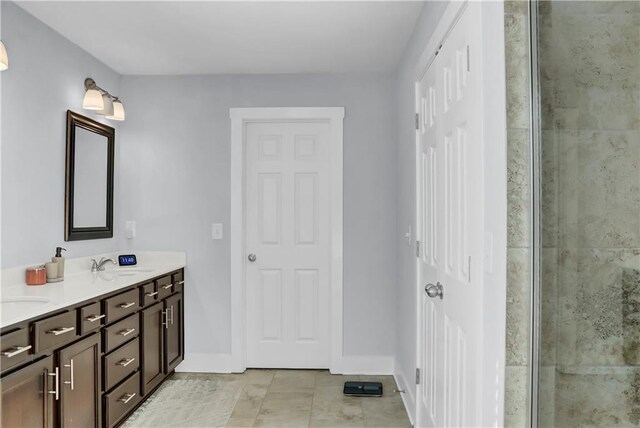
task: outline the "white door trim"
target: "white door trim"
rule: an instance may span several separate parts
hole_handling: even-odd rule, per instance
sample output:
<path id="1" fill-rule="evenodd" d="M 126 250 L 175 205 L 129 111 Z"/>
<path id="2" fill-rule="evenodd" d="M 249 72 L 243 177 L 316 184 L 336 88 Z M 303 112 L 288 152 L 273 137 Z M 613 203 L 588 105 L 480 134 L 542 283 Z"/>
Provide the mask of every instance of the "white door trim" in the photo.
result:
<path id="1" fill-rule="evenodd" d="M 310 107 L 293 107 L 291 108 L 230 108 L 231 130 L 231 212 L 230 225 L 231 267 L 230 277 L 231 295 L 231 330 L 232 372 L 242 372 L 246 370 L 246 321 L 245 312 L 246 306 L 245 293 L 246 289 L 244 265 L 245 255 L 245 131 L 247 123 L 257 122 L 304 121 L 324 121 L 330 124 L 331 130 L 330 166 L 331 210 L 331 260 L 330 264 L 331 296 L 331 357 L 330 370 L 334 373 L 342 372 L 343 332 L 343 123 L 345 111 L 343 107 L 314 108 Z"/>

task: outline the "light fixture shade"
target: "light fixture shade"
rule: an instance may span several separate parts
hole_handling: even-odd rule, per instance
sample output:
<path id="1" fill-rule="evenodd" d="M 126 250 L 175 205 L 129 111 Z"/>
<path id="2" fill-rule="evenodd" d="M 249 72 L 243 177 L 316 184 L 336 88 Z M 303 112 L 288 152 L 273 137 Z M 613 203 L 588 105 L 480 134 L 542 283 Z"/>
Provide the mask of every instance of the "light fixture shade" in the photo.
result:
<path id="1" fill-rule="evenodd" d="M 103 115 L 108 116 L 106 117 L 113 116 L 114 112 L 114 104 L 110 96 L 104 94 L 102 95 L 103 105 L 104 105 L 103 109 L 96 111 L 96 114 Z"/>
<path id="2" fill-rule="evenodd" d="M 89 110 L 104 110 L 104 104 L 102 94 L 98 90 L 94 89 L 90 89 L 86 91 L 83 101 L 83 108 Z"/>
<path id="3" fill-rule="evenodd" d="M 0 40 L 0 71 L 3 71 L 8 69 L 9 65 L 8 56 L 4 43 Z"/>
<path id="4" fill-rule="evenodd" d="M 114 102 L 113 100 L 113 113 L 114 114 L 105 116 L 109 119 L 113 120 L 124 121 L 125 119 L 125 113 L 123 105 L 119 100 L 115 100 Z"/>

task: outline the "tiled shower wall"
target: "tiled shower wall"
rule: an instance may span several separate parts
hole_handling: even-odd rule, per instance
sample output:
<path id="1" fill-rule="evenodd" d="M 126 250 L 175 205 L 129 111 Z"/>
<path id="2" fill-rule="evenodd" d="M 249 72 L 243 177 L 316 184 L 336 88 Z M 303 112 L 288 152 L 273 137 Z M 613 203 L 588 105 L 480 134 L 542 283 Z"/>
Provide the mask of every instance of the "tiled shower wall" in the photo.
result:
<path id="1" fill-rule="evenodd" d="M 528 22 L 528 2 L 509 1 L 505 3 L 505 41 L 507 92 L 507 122 L 508 192 L 507 289 L 506 371 L 505 388 L 505 427 L 522 427 L 526 424 L 528 380 L 530 315 L 531 304 L 530 299 L 530 263 L 532 247 L 531 236 L 530 167 L 529 59 Z"/>
<path id="2" fill-rule="evenodd" d="M 639 426 L 640 419 L 640 2 L 540 2 L 538 34 L 542 107 L 541 290 L 541 348 L 539 425 L 563 427 L 584 426 Z M 504 425 L 514 427 L 526 424 L 528 348 L 530 325 L 530 235 L 529 176 L 528 24 L 527 2 L 506 2 L 505 7 L 505 29 L 507 68 L 509 216 L 506 401 Z"/>

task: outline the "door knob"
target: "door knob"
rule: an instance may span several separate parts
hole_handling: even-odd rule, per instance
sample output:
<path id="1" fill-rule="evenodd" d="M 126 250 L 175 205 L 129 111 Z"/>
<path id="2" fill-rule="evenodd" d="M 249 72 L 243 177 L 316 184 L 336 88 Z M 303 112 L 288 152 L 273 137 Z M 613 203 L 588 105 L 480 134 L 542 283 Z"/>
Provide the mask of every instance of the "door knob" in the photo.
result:
<path id="1" fill-rule="evenodd" d="M 439 282 L 438 281 L 436 285 L 430 283 L 425 286 L 425 291 L 430 298 L 433 298 L 438 297 L 443 300 L 443 287 L 441 283 Z"/>
<path id="2" fill-rule="evenodd" d="M 251 262 L 255 262 L 257 258 L 255 254 L 254 255 L 253 253 L 248 255 L 248 260 Z"/>

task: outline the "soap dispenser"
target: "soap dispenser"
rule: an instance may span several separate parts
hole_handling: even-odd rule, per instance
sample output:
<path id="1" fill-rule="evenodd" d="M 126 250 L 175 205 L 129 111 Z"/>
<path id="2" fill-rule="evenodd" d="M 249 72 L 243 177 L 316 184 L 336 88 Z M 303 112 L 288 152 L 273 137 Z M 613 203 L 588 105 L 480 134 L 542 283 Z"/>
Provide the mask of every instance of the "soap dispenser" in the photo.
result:
<path id="1" fill-rule="evenodd" d="M 52 257 L 52 262 L 54 262 L 58 264 L 58 277 L 56 277 L 60 280 L 64 279 L 64 269 L 65 259 L 62 255 L 62 251 L 68 251 L 64 248 L 60 247 L 56 247 L 56 252 L 54 257 Z"/>

